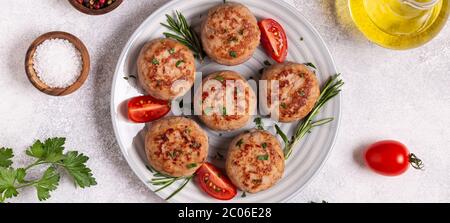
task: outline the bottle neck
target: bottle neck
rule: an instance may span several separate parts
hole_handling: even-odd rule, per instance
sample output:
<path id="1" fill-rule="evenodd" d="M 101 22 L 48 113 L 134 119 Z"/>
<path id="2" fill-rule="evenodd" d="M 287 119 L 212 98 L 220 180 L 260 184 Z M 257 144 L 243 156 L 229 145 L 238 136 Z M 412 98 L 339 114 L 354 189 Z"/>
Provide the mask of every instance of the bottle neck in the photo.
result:
<path id="1" fill-rule="evenodd" d="M 421 10 L 428 10 L 434 7 L 440 0 L 399 0 L 401 3 L 406 4 L 414 8 Z"/>

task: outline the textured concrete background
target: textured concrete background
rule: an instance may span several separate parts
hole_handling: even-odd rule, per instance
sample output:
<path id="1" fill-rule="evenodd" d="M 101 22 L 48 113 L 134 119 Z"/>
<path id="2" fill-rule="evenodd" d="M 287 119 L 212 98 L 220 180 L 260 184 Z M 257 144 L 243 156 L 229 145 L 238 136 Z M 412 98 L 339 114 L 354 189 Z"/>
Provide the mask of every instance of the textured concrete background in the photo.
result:
<path id="1" fill-rule="evenodd" d="M 339 10 L 334 0 L 287 0 L 290 4 L 299 10 L 314 24 L 326 41 L 346 82 L 343 105 L 343 118 L 340 134 L 336 146 L 327 163 L 314 180 L 293 202 L 305 202 L 326 200 L 330 202 L 450 202 L 450 108 L 450 26 L 446 27 L 436 39 L 427 45 L 418 49 L 400 52 L 383 49 L 365 40 L 348 20 L 348 16 L 344 10 Z M 18 0 L 0 7 L 0 72 L 0 145 L 15 148 L 15 164 L 22 166 L 30 161 L 23 152 L 35 139 L 58 136 L 68 137 L 67 147 L 82 151 L 91 157 L 89 163 L 99 184 L 95 187 L 83 190 L 75 188 L 67 178 L 63 178 L 61 185 L 48 202 L 162 202 L 133 173 L 123 158 L 114 137 L 110 117 L 110 89 L 114 69 L 120 53 L 127 40 L 140 23 L 155 10 L 167 1 L 153 0 L 126 1 L 117 11 L 104 16 L 92 17 L 81 14 L 70 6 L 66 0 Z M 92 59 L 92 69 L 89 79 L 82 89 L 70 96 L 61 98 L 50 97 L 39 92 L 27 81 L 23 66 L 25 53 L 30 43 L 39 35 L 52 30 L 68 31 L 81 38 L 89 48 Z M 393 178 L 381 177 L 370 172 L 361 164 L 360 153 L 365 146 L 377 140 L 391 138 L 402 141 L 425 161 L 426 171 L 410 171 L 401 177 Z M 34 189 L 26 189 L 13 202 L 37 202 Z"/>

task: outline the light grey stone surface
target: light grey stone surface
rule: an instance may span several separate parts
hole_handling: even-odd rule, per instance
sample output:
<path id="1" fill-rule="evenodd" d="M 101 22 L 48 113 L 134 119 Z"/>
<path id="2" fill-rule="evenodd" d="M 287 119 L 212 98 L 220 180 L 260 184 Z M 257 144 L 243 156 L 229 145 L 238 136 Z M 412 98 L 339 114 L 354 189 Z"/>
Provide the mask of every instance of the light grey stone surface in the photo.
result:
<path id="1" fill-rule="evenodd" d="M 394 51 L 381 48 L 363 38 L 348 20 L 347 14 L 337 8 L 334 0 L 287 0 L 310 20 L 325 39 L 346 82 L 343 98 L 343 119 L 337 143 L 327 163 L 317 176 L 293 202 L 305 202 L 326 200 L 330 202 L 450 202 L 450 27 L 446 27 L 436 39 L 421 48 L 407 51 Z M 99 184 L 95 187 L 82 190 L 74 187 L 70 180 L 63 178 L 58 189 L 53 193 L 49 202 L 163 202 L 136 177 L 123 158 L 114 136 L 110 119 L 110 90 L 114 69 L 119 55 L 127 40 L 140 23 L 155 10 L 167 1 L 145 0 L 127 1 L 116 11 L 105 16 L 93 17 L 78 13 L 66 0 L 17 0 L 0 8 L 0 53 L 0 127 L 0 145 L 14 148 L 16 165 L 25 165 L 31 160 L 24 155 L 24 150 L 36 139 L 58 136 L 68 137 L 67 148 L 79 150 L 90 156 L 89 165 L 93 170 Z M 86 84 L 75 94 L 63 98 L 50 97 L 39 92 L 28 82 L 24 70 L 24 57 L 29 44 L 39 35 L 54 30 L 68 31 L 81 38 L 90 50 L 92 65 L 90 77 Z M 378 139 L 399 139 L 423 159 L 426 165 L 426 171 L 409 171 L 401 177 L 389 178 L 378 176 L 367 170 L 361 163 L 361 149 Z M 36 202 L 37 198 L 33 189 L 26 189 L 13 202 Z"/>

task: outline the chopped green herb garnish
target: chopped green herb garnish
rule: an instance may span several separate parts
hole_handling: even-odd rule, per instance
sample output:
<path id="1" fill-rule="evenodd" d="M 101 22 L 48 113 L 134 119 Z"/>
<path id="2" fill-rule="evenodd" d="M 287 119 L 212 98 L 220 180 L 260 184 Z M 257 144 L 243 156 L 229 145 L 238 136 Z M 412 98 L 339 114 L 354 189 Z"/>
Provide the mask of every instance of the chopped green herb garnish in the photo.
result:
<path id="1" fill-rule="evenodd" d="M 236 37 L 232 37 L 228 39 L 228 42 L 237 42 L 238 40 L 238 38 Z"/>
<path id="2" fill-rule="evenodd" d="M 298 92 L 299 95 L 303 97 L 306 96 L 306 93 L 302 90 Z"/>
<path id="3" fill-rule="evenodd" d="M 222 114 L 225 116 L 227 116 L 227 111 L 226 107 L 223 107 L 222 110 Z"/>
<path id="4" fill-rule="evenodd" d="M 254 123 L 255 123 L 257 129 L 260 130 L 264 130 L 262 119 L 261 117 L 258 117 L 254 119 Z"/>
<path id="5" fill-rule="evenodd" d="M 179 107 L 182 108 L 184 107 L 184 102 L 182 99 L 179 103 Z"/>
<path id="6" fill-rule="evenodd" d="M 178 67 L 182 64 L 185 63 L 184 60 L 180 60 L 176 62 L 176 67 Z"/>
<path id="7" fill-rule="evenodd" d="M 304 65 L 311 67 L 315 69 L 317 69 L 317 68 L 314 64 L 309 62 L 310 63 L 304 63 Z"/>
<path id="8" fill-rule="evenodd" d="M 215 157 L 214 155 L 214 159 L 217 160 L 224 160 L 224 156 L 220 153 L 218 151 Z"/>
<path id="9" fill-rule="evenodd" d="M 137 77 L 133 75 L 131 75 L 124 77 L 125 80 L 129 80 L 130 78 L 137 79 Z"/>
<path id="10" fill-rule="evenodd" d="M 237 58 L 237 54 L 236 51 L 230 51 L 229 55 L 233 58 Z"/>
<path id="11" fill-rule="evenodd" d="M 159 62 L 159 59 L 158 61 L 155 57 L 152 61 L 152 64 L 157 65 L 161 64 Z"/>
<path id="12" fill-rule="evenodd" d="M 218 81 L 223 82 L 225 80 L 223 76 L 220 75 L 214 78 L 214 79 Z"/>
<path id="13" fill-rule="evenodd" d="M 283 109 L 287 109 L 287 107 L 286 103 L 282 103 L 280 104 Z"/>
<path id="14" fill-rule="evenodd" d="M 263 161 L 267 161 L 269 159 L 269 155 L 267 154 L 265 155 L 259 155 L 257 158 L 258 160 Z"/>
<path id="15" fill-rule="evenodd" d="M 167 155 L 172 159 L 173 159 L 177 158 L 179 154 L 178 151 L 170 151 L 172 152 L 167 152 Z"/>
<path id="16" fill-rule="evenodd" d="M 175 50 L 176 49 L 173 48 L 169 49 L 169 53 L 172 54 L 176 53 L 175 52 Z"/>
<path id="17" fill-rule="evenodd" d="M 240 139 L 236 144 L 236 146 L 241 147 L 242 146 L 244 142 L 243 143 L 243 139 Z"/>
<path id="18" fill-rule="evenodd" d="M 192 144 L 192 148 L 200 148 L 201 146 L 201 144 L 197 142 L 195 142 Z"/>
<path id="19" fill-rule="evenodd" d="M 262 145 L 261 145 L 263 149 L 266 149 L 267 147 L 267 143 L 262 143 Z"/>
<path id="20" fill-rule="evenodd" d="M 262 183 L 262 179 L 254 179 L 251 181 L 255 184 L 261 184 Z"/>
<path id="21" fill-rule="evenodd" d="M 189 169 L 191 169 L 197 167 L 197 164 L 195 163 L 190 163 L 192 164 L 188 164 L 187 167 Z"/>

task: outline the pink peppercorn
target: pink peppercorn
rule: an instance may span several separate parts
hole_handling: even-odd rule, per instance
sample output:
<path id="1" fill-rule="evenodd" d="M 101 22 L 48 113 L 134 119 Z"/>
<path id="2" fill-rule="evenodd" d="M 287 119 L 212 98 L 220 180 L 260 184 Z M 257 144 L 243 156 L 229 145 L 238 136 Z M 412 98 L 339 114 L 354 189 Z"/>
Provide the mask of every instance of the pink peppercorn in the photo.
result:
<path id="1" fill-rule="evenodd" d="M 78 3 L 81 4 L 86 7 L 92 9 L 100 9 L 105 8 L 112 4 L 116 0 L 77 0 Z"/>

